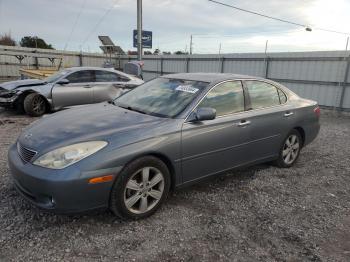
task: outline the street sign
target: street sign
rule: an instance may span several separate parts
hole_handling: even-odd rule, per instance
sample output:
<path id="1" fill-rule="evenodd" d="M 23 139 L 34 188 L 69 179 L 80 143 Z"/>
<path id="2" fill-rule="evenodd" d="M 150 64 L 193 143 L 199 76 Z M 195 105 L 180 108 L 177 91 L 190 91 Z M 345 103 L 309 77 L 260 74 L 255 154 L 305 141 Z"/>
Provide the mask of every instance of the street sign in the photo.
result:
<path id="1" fill-rule="evenodd" d="M 145 48 L 152 48 L 152 31 L 144 31 L 143 29 L 142 34 L 142 47 Z M 137 48 L 137 30 L 133 30 L 133 47 Z"/>

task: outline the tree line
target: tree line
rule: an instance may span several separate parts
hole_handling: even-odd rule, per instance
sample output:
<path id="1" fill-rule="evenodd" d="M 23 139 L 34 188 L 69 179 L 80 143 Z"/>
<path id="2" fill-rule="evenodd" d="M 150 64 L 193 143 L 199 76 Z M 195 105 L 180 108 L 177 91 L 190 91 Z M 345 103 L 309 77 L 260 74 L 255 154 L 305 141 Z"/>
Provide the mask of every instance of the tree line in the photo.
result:
<path id="1" fill-rule="evenodd" d="M 50 49 L 54 49 L 52 45 L 51 44 L 47 44 L 43 39 L 37 36 L 26 36 L 22 37 L 20 41 L 18 43 L 12 38 L 10 34 L 6 34 L 0 35 L 0 45 L 11 46 L 18 46 L 32 48 Z M 144 51 L 144 55 L 168 55 L 172 54 L 179 55 L 187 55 L 188 53 L 189 52 L 180 51 L 176 51 L 172 53 L 168 51 L 165 51 L 161 52 L 159 48 L 155 49 L 153 53 L 150 51 L 146 50 Z M 128 55 L 137 55 L 137 51 L 128 51 Z"/>
<path id="2" fill-rule="evenodd" d="M 0 35 L 0 45 L 11 46 L 17 46 L 33 48 L 50 49 L 54 49 L 52 45 L 51 44 L 47 44 L 43 39 L 37 36 L 26 36 L 22 37 L 20 41 L 18 43 L 12 38 L 10 34 L 6 34 Z"/>

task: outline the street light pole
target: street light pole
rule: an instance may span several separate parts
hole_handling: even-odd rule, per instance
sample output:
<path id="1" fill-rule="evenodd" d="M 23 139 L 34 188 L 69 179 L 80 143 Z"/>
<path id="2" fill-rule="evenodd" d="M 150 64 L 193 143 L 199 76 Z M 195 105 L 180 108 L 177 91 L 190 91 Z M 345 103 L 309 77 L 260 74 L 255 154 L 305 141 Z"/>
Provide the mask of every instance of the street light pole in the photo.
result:
<path id="1" fill-rule="evenodd" d="M 142 59 L 142 0 L 137 0 L 137 57 L 138 61 L 141 61 Z"/>
<path id="2" fill-rule="evenodd" d="M 193 37 L 191 33 L 190 40 L 190 56 L 192 54 L 193 48 Z"/>

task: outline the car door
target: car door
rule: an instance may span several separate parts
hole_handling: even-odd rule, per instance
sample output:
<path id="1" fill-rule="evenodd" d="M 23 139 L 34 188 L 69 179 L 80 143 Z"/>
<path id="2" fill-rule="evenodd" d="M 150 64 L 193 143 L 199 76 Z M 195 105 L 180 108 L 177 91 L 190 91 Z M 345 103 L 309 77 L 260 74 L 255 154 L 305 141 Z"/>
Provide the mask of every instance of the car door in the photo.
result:
<path id="1" fill-rule="evenodd" d="M 95 73 L 96 78 L 96 82 L 94 86 L 93 87 L 93 97 L 94 103 L 96 103 L 104 101 L 108 101 L 114 99 L 119 96 L 124 92 L 126 91 L 125 86 L 125 84 L 131 79 L 128 79 L 114 72 L 103 70 L 96 70 Z"/>
<path id="2" fill-rule="evenodd" d="M 216 119 L 199 122 L 184 122 L 182 129 L 182 161 L 183 181 L 184 183 L 198 179 L 234 167 L 243 163 L 249 162 L 249 153 L 247 150 L 247 143 L 249 143 L 249 123 L 245 118 L 245 99 L 241 81 L 226 81 L 215 86 L 198 105 L 197 108 L 206 107 L 210 107 L 216 109 L 217 114 Z"/>
<path id="3" fill-rule="evenodd" d="M 251 141 L 249 148 L 252 157 L 257 161 L 270 158 L 277 156 L 282 142 L 284 138 L 291 129 L 293 122 L 293 111 L 291 105 L 287 105 L 287 96 L 281 89 L 267 82 L 255 80 L 243 81 L 248 96 L 249 94 L 249 105 L 250 109 L 247 113 L 247 121 L 250 121 Z"/>
<path id="4" fill-rule="evenodd" d="M 64 84 L 55 84 L 53 88 L 52 95 L 53 103 L 55 108 L 70 106 L 76 105 L 87 104 L 93 103 L 93 97 L 92 84 L 94 81 L 94 75 L 92 70 L 82 70 L 73 72 L 65 77 L 70 83 Z"/>

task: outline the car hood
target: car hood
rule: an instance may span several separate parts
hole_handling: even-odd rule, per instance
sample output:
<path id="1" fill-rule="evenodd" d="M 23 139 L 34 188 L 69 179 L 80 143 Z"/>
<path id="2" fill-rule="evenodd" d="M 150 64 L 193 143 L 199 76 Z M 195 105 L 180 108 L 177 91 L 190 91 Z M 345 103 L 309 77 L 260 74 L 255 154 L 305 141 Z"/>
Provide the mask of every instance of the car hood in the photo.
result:
<path id="1" fill-rule="evenodd" d="M 25 147 L 38 151 L 46 151 L 52 148 L 56 148 L 67 145 L 80 142 L 99 139 L 114 142 L 116 136 L 119 137 L 124 133 L 130 136 L 130 132 L 136 130 L 150 130 L 151 126 L 158 125 L 167 119 L 148 115 L 124 109 L 109 103 L 101 103 L 87 106 L 81 106 L 77 108 L 68 109 L 43 118 L 35 122 L 24 131 L 20 136 L 18 140 Z"/>
<path id="2" fill-rule="evenodd" d="M 42 80 L 36 79 L 27 79 L 25 80 L 10 81 L 8 82 L 2 83 L 1 82 L 0 87 L 7 90 L 11 90 L 22 87 L 33 86 L 42 85 L 46 84 L 46 82 Z"/>

